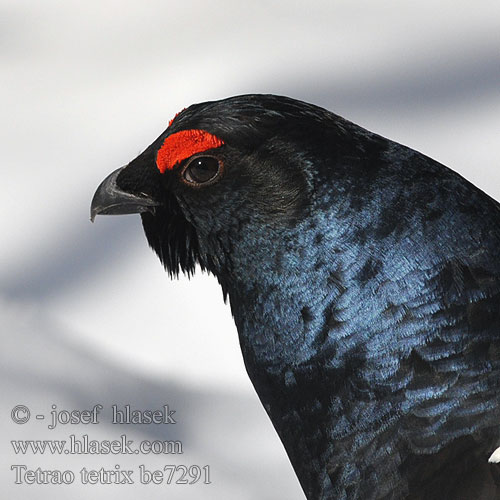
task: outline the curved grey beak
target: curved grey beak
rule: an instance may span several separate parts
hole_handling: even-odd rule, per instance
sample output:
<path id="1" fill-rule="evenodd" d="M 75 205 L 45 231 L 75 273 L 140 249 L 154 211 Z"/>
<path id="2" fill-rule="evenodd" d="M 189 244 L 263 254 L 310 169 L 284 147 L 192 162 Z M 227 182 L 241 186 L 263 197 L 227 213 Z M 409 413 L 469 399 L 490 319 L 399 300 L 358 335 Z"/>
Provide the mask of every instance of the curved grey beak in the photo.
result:
<path id="1" fill-rule="evenodd" d="M 96 215 L 114 215 L 140 213 L 147 211 L 153 212 L 155 207 L 160 204 L 146 195 L 142 196 L 131 194 L 120 189 L 116 183 L 116 179 L 125 166 L 116 170 L 103 180 L 97 189 L 92 199 L 90 215 L 90 219 L 93 223 Z"/>

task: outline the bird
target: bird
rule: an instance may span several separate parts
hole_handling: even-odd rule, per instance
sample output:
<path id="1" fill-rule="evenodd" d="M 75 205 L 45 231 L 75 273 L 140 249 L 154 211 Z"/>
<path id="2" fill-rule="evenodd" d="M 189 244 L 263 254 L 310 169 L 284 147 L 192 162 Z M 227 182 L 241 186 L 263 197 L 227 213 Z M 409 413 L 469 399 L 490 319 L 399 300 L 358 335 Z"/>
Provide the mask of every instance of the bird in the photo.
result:
<path id="1" fill-rule="evenodd" d="M 171 277 L 203 270 L 215 275 L 233 315 L 247 373 L 282 442 L 307 499 L 341 500 L 440 499 L 484 500 L 500 498 L 500 420 L 500 204 L 456 172 L 417 151 L 372 132 L 324 108 L 288 97 L 268 94 L 247 94 L 191 105 L 176 115 L 157 139 L 129 164 L 112 172 L 98 187 L 91 204 L 91 220 L 97 215 L 140 213 L 146 239 Z"/>

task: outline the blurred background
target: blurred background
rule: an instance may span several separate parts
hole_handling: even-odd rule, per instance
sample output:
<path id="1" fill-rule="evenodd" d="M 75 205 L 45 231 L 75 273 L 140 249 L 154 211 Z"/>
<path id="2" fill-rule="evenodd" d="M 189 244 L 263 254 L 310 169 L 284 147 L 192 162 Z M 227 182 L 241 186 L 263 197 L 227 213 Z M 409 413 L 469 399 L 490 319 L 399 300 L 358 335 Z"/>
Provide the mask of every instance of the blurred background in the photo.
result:
<path id="1" fill-rule="evenodd" d="M 188 104 L 245 93 L 272 93 L 292 96 L 327 108 L 364 127 L 412 147 L 453 168 L 495 198 L 500 199 L 499 137 L 500 129 L 500 2 L 496 0 L 420 2 L 344 0 L 292 1 L 153 1 L 0 0 L 0 133 L 2 168 L 0 274 L 1 362 L 1 402 L 0 421 L 2 497 L 12 499 L 163 499 L 304 499 L 284 451 L 245 373 L 235 327 L 215 279 L 199 272 L 193 279 L 170 280 L 146 243 L 138 216 L 98 218 L 95 224 L 89 223 L 89 205 L 96 186 L 108 173 L 131 160 L 165 129 L 170 118 Z M 182 440 L 184 455 L 15 455 L 11 439 L 66 439 L 87 433 L 91 439 L 115 439 L 124 433 L 134 441 L 159 439 Z M 142 464 L 151 471 L 167 464 L 210 465 L 211 485 L 137 485 L 137 467 Z M 166 404 L 176 412 L 177 425 L 111 425 L 109 411 L 112 404 L 155 410 Z M 105 407 L 99 425 L 61 425 L 51 432 L 34 414 L 48 415 L 54 403 L 58 409 L 88 409 L 99 403 Z M 70 469 L 77 474 L 74 485 L 16 485 L 12 464 L 24 464 L 29 469 Z M 134 471 L 135 485 L 81 485 L 78 470 L 116 467 Z M 29 406 L 33 417 L 26 425 L 14 425 L 9 414 L 16 403 Z"/>

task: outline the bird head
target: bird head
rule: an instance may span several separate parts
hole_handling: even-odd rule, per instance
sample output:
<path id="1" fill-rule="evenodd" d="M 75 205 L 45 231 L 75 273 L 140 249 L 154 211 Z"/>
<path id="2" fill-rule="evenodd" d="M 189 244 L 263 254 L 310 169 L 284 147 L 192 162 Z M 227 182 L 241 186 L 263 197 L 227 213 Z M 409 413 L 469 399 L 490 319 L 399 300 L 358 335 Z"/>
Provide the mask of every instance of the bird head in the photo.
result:
<path id="1" fill-rule="evenodd" d="M 288 98 L 268 95 L 245 95 L 218 101 L 193 105 L 177 114 L 168 127 L 145 151 L 127 165 L 115 171 L 102 182 L 94 196 L 91 209 L 92 221 L 97 214 L 117 214 L 140 213 L 147 239 L 168 272 L 173 276 L 181 272 L 192 273 L 196 264 L 216 274 L 224 288 L 230 274 L 238 269 L 241 260 L 255 259 L 259 251 L 269 254 L 276 245 L 292 237 L 293 229 L 305 219 L 311 207 L 314 184 L 321 181 L 318 172 L 318 160 L 329 141 L 324 140 L 324 134 L 341 135 L 340 118 L 318 107 Z M 339 151 L 328 151 L 329 160 Z"/>

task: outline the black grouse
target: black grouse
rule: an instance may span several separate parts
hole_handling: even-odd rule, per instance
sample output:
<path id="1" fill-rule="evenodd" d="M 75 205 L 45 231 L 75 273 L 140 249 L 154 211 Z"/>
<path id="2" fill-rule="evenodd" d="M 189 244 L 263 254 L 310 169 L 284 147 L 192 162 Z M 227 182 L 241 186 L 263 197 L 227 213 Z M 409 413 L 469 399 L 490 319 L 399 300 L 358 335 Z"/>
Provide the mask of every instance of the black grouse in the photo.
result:
<path id="1" fill-rule="evenodd" d="M 141 155 L 106 178 L 93 196 L 91 215 L 141 213 L 146 238 L 171 276 L 193 273 L 197 264 L 216 276 L 232 308 L 247 372 L 280 437 L 308 499 L 453 499 L 480 500 L 500 498 L 499 462 L 500 426 L 500 204 L 456 173 L 420 153 L 364 129 L 324 109 L 289 98 L 270 95 L 247 95 L 193 105 L 179 113 L 164 131 Z"/>

